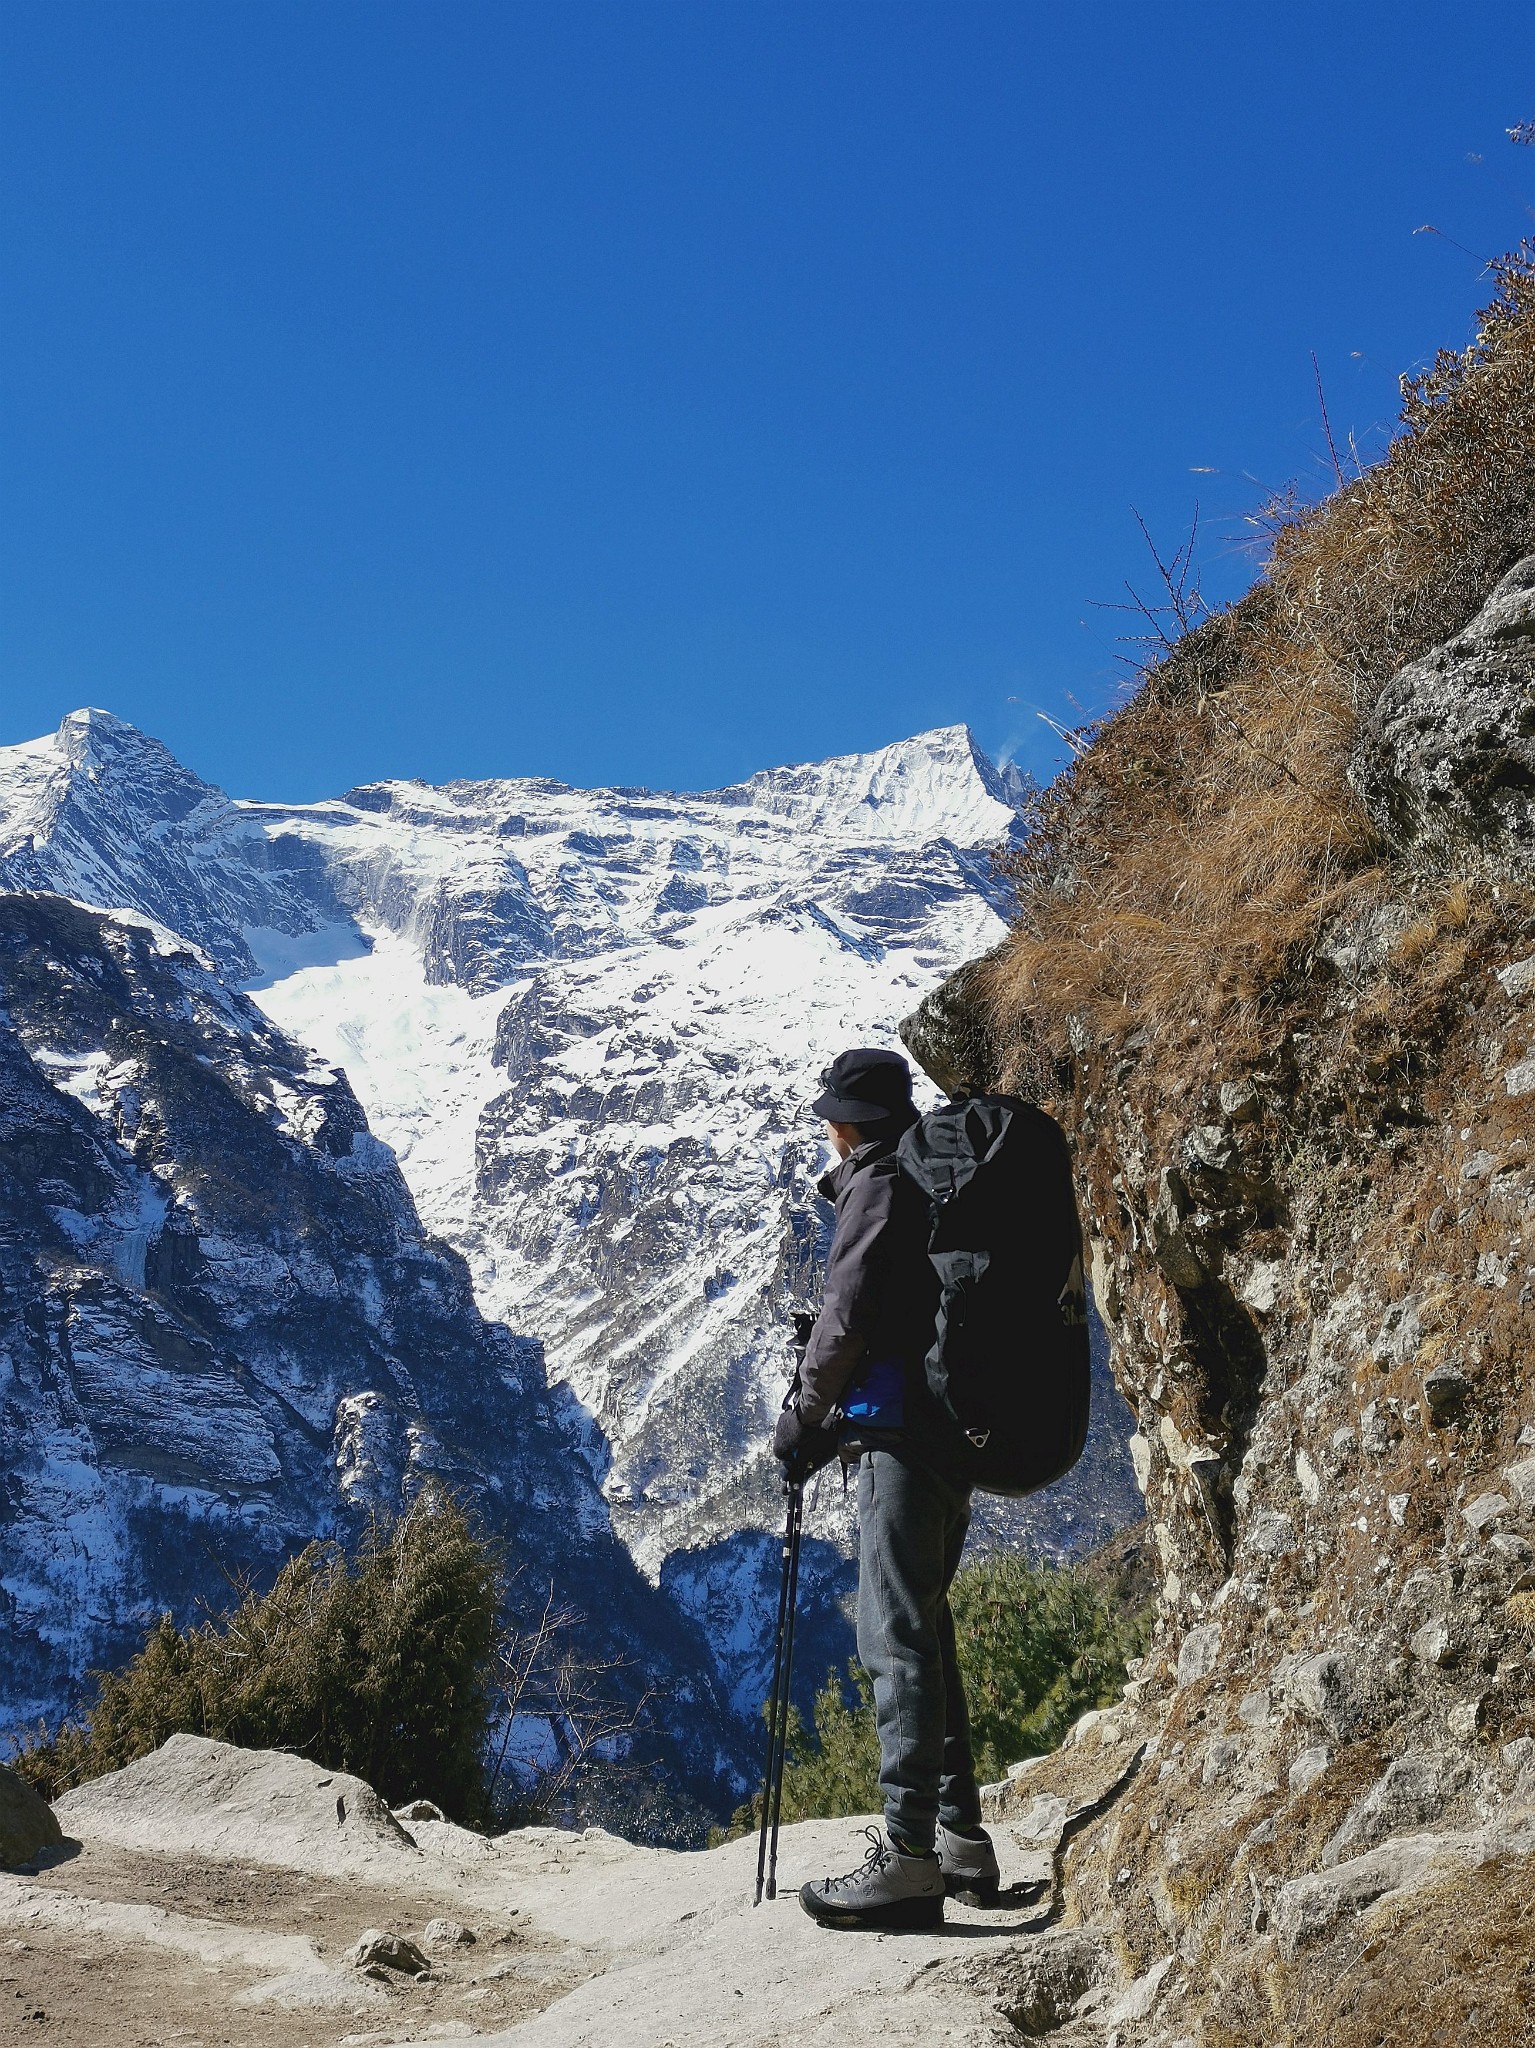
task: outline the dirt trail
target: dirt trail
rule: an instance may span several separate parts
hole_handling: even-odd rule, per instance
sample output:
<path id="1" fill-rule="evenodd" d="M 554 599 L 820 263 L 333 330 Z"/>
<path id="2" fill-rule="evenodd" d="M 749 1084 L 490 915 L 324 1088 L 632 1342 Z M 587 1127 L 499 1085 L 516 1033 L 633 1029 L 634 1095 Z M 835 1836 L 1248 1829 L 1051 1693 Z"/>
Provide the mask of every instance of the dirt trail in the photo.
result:
<path id="1" fill-rule="evenodd" d="M 245 1863 L 86 1843 L 30 1877 L 0 1877 L 0 2043 L 31 2042 L 42 2048 L 315 2048 L 347 2041 L 452 2038 L 501 2031 L 533 2015 L 601 1967 L 601 1959 L 536 1927 L 519 1927 L 516 1911 L 467 1911 L 460 1887 L 447 1882 L 404 1889 Z M 428 1921 L 454 1917 L 477 1933 L 473 1946 L 433 1949 L 428 1983 L 390 1972 L 382 1982 L 346 1964 L 345 1954 L 366 1928 L 383 1927 L 421 1941 Z"/>
<path id="2" fill-rule="evenodd" d="M 530 1829 L 489 1842 L 439 1819 L 392 1815 L 364 1784 L 293 1758 L 176 1736 L 152 1757 L 70 1794 L 55 1808 L 68 1840 L 28 1871 L 0 1875 L 0 2043 L 52 2048 L 339 2048 L 470 2037 L 525 2048 L 764 2048 L 934 2041 L 983 2048 L 1018 2040 L 980 1963 L 1038 1947 L 1036 1903 L 983 1915 L 951 1904 L 943 1932 L 912 1936 L 834 1937 L 801 1913 L 794 1893 L 805 1878 L 848 1867 L 863 1851 L 857 1822 L 809 1822 L 783 1831 L 778 1902 L 753 1910 L 754 1841 L 690 1855 L 637 1848 L 605 1833 Z M 425 1942 L 426 1923 L 442 1916 L 474 1930 L 473 1945 L 432 1947 L 426 1976 L 357 1969 L 347 1952 L 368 1927 Z M 1004 1880 L 1025 1886 L 1049 1873 L 1049 1852 L 1002 1831 Z"/>

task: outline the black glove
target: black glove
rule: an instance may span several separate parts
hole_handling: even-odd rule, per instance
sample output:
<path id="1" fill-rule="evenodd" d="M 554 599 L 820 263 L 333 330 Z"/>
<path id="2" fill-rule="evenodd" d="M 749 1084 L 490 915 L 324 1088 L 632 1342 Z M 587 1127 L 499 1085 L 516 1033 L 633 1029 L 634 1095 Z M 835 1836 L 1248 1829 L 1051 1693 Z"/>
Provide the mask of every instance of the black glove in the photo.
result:
<path id="1" fill-rule="evenodd" d="M 835 1428 L 824 1424 L 812 1425 L 805 1422 L 796 1405 L 787 1405 L 781 1413 L 774 1431 L 773 1450 L 790 1480 L 803 1480 L 831 1462 L 837 1456 L 837 1433 Z"/>

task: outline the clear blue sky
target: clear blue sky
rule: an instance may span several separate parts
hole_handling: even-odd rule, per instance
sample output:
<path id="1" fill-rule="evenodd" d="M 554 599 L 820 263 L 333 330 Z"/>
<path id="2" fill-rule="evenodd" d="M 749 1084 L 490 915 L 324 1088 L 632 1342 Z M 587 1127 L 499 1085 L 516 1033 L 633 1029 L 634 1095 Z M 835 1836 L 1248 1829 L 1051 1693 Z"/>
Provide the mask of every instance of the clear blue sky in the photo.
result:
<path id="1" fill-rule="evenodd" d="M 1041 770 L 1056 757 L 1037 707 L 1072 722 L 1113 702 L 1115 616 L 1090 609 L 1145 568 L 1131 507 L 1171 546 L 1203 503 L 1208 583 L 1230 595 L 1252 572 L 1236 543 L 1262 486 L 1323 478 L 1311 351 L 1319 358 L 1336 429 L 1378 438 L 1396 413 L 1396 372 L 1464 339 L 1486 287 L 1477 263 L 1531 229 L 1535 158 L 1503 131 L 1535 116 L 1535 9 L 1523 4 L 1045 5 L 1029 0 L 295 0 L 9 0 L 0 23 L 0 252 L 4 297 L 0 741 L 36 735 L 83 702 L 132 718 L 235 793 L 302 799 L 378 776 L 517 774 L 694 788 L 957 720 Z"/>

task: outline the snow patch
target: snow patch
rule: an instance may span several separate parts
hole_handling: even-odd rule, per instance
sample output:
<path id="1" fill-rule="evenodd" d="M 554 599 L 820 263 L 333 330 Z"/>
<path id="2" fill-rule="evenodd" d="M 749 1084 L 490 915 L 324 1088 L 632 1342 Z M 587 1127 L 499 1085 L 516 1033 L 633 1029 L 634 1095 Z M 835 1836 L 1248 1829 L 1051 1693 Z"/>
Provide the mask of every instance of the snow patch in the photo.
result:
<path id="1" fill-rule="evenodd" d="M 310 968 L 324 968 L 367 955 L 371 942 L 352 920 L 321 925 L 317 930 L 295 934 L 260 925 L 245 925 L 241 931 L 256 966 L 256 973 L 241 984 L 247 992 L 255 992 Z"/>

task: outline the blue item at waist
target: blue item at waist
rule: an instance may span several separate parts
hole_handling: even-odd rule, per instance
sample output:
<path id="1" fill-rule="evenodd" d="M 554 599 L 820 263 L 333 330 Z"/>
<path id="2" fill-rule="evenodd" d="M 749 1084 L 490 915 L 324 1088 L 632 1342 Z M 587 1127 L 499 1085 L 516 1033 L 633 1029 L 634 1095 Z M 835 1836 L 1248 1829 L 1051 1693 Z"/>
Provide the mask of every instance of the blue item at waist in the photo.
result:
<path id="1" fill-rule="evenodd" d="M 874 1361 L 862 1369 L 845 1396 L 842 1405 L 845 1419 L 868 1427 L 899 1430 L 904 1424 L 905 1363 L 900 1358 L 885 1358 Z"/>

